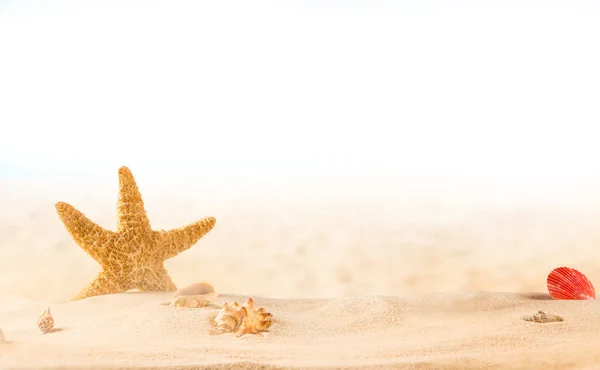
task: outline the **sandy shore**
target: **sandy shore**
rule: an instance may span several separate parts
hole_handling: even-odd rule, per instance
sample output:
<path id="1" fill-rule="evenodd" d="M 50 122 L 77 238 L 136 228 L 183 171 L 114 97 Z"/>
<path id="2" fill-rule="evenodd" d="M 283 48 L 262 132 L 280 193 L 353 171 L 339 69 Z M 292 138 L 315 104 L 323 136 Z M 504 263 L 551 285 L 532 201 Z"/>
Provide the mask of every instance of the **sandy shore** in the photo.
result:
<path id="1" fill-rule="evenodd" d="M 323 190 L 317 195 L 301 190 L 255 193 L 243 188 L 221 189 L 217 187 L 177 189 L 153 187 L 141 176 L 137 179 L 154 229 L 178 227 L 205 216 L 216 216 L 217 226 L 189 250 L 167 261 L 166 267 L 178 287 L 197 281 L 209 281 L 221 294 L 214 302 L 216 306 L 197 310 L 160 306 L 172 293 L 127 293 L 66 302 L 98 273 L 100 267 L 71 240 L 54 212 L 54 201 L 68 201 L 106 229 L 115 229 L 116 183 L 82 183 L 70 187 L 6 183 L 0 184 L 0 199 L 4 206 L 0 216 L 0 326 L 8 342 L 0 344 L 0 369 L 163 368 L 184 369 L 201 368 L 448 368 L 593 369 L 600 363 L 600 341 L 595 334 L 600 330 L 600 308 L 596 302 L 552 301 L 546 293 L 546 276 L 555 266 L 574 266 L 595 282 L 600 281 L 599 256 L 600 202 L 572 206 L 512 204 L 454 203 L 447 198 L 424 200 L 398 193 L 378 191 L 358 193 Z M 271 330 L 263 336 L 214 335 L 211 324 L 221 302 L 241 301 L 251 295 L 276 318 Z M 34 320 L 50 304 L 59 331 L 42 336 Z M 540 324 L 523 321 L 521 316 L 534 314 L 539 310 L 564 317 L 564 322 Z"/>
<path id="2" fill-rule="evenodd" d="M 243 368 L 324 368 L 355 367 L 378 368 L 396 367 L 413 369 L 436 368 L 470 369 L 493 368 L 549 369 L 554 368 L 597 368 L 600 359 L 598 331 L 600 327 L 600 306 L 594 302 L 552 301 L 547 294 L 526 294 L 479 292 L 452 292 L 415 297 L 361 296 L 327 299 L 276 299 L 255 297 L 257 304 L 268 307 L 275 319 L 270 331 L 260 337 L 249 335 L 237 338 L 232 334 L 215 335 L 212 323 L 222 302 L 243 301 L 247 296 L 223 294 L 215 300 L 215 306 L 199 309 L 177 308 L 158 305 L 170 297 L 170 293 L 127 293 L 92 298 L 77 302 L 52 304 L 57 331 L 43 336 L 32 323 L 32 318 L 45 308 L 41 303 L 22 300 L 3 310 L 1 318 L 9 342 L 0 346 L 0 354 L 3 368 L 35 369 L 130 368 L 142 369 Z M 539 310 L 562 315 L 565 321 L 545 324 L 526 322 L 520 318 Z"/>

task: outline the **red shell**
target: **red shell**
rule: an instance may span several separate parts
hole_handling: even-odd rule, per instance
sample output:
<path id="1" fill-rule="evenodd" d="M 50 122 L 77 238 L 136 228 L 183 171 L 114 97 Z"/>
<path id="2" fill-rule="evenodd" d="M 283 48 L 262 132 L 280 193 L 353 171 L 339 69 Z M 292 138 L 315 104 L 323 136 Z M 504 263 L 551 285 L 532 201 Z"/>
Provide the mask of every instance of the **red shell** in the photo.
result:
<path id="1" fill-rule="evenodd" d="M 553 299 L 560 300 L 595 300 L 596 296 L 595 290 L 592 284 L 584 274 L 572 268 L 566 267 L 558 267 L 550 272 L 547 278 L 547 285 L 549 293 Z"/>

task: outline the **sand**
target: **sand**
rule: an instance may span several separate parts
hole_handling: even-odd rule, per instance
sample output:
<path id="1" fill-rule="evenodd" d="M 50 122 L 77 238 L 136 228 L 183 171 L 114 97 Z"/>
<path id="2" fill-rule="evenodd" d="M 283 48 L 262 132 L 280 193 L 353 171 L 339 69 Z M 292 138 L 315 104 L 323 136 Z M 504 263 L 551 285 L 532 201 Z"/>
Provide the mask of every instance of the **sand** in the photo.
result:
<path id="1" fill-rule="evenodd" d="M 260 337 L 249 335 L 237 338 L 232 334 L 215 335 L 211 321 L 218 311 L 218 306 L 199 309 L 175 308 L 157 304 L 170 297 L 169 293 L 128 293 L 96 297 L 77 302 L 52 304 L 52 308 L 59 331 L 42 336 L 31 320 L 43 307 L 40 303 L 28 301 L 19 302 L 3 312 L 3 320 L 10 342 L 1 346 L 2 364 L 8 368 L 124 368 L 236 368 L 381 367 L 396 366 L 404 368 L 587 368 L 596 368 L 600 358 L 597 333 L 600 328 L 600 306 L 591 302 L 553 301 L 545 294 L 526 294 L 479 292 L 452 292 L 415 297 L 361 296 L 327 299 L 278 299 L 255 297 L 257 304 L 267 306 L 276 319 L 269 332 Z M 566 319 L 561 323 L 536 324 L 521 320 L 521 316 L 539 311 L 559 313 Z M 214 303 L 246 300 L 247 296 L 223 294 Z"/>
<path id="2" fill-rule="evenodd" d="M 76 186 L 63 184 L 0 182 L 0 326 L 6 341 L 0 344 L 0 369 L 80 369 L 311 368 L 479 369 L 483 368 L 556 369 L 595 369 L 600 362 L 600 307 L 596 301 L 553 301 L 546 292 L 545 279 L 551 269 L 564 265 L 577 268 L 598 283 L 600 201 L 577 204 L 456 202 L 451 198 L 419 197 L 382 189 L 373 192 L 302 189 L 255 192 L 248 188 L 193 187 L 188 183 L 184 189 L 158 187 L 136 175 L 153 228 L 170 229 L 212 214 L 217 218 L 216 228 L 189 250 L 167 261 L 166 266 L 178 287 L 197 281 L 209 281 L 220 294 L 209 308 L 191 309 L 163 306 L 173 292 L 131 292 L 90 298 L 72 303 L 67 300 L 99 272 L 99 266 L 73 243 L 54 212 L 53 203 L 59 200 L 68 201 L 105 228 L 115 228 L 116 182 L 96 183 L 81 178 Z M 211 323 L 223 302 L 242 301 L 251 296 L 275 316 L 273 325 L 263 336 L 215 334 Z M 50 304 L 58 330 L 43 336 L 35 325 L 36 317 Z M 539 310 L 564 317 L 564 322 L 539 324 L 522 320 L 522 316 L 535 314 Z"/>

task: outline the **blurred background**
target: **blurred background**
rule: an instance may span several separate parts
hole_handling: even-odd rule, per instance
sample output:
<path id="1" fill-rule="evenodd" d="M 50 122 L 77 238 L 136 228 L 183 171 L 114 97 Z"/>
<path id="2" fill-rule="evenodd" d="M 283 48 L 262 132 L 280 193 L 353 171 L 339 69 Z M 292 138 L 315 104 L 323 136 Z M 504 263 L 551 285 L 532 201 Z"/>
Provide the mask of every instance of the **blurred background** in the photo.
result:
<path id="1" fill-rule="evenodd" d="M 167 230 L 213 214 L 218 226 L 191 249 L 166 262 L 177 285 L 205 279 L 222 291 L 286 297 L 326 297 L 344 294 L 416 294 L 458 289 L 516 291 L 545 290 L 545 276 L 553 268 L 567 263 L 600 282 L 599 253 L 600 175 L 598 136 L 600 89 L 599 6 L 593 1 L 253 1 L 196 2 L 192 1 L 1 1 L 0 7 L 0 292 L 38 299 L 57 299 L 77 293 L 100 269 L 70 238 L 52 208 L 57 200 L 67 201 L 106 228 L 116 229 L 117 169 L 126 164 L 136 177 L 154 228 Z"/>

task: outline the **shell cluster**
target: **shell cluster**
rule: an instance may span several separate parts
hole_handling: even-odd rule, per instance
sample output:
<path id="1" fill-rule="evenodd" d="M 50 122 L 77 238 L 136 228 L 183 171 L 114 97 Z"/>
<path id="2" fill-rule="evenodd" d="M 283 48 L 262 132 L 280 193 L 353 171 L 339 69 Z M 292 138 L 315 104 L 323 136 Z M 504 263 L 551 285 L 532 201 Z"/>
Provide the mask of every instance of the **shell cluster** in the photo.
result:
<path id="1" fill-rule="evenodd" d="M 175 307 L 199 308 L 206 307 L 218 294 L 210 284 L 202 282 L 192 284 L 180 289 L 175 292 L 169 305 Z"/>
<path id="2" fill-rule="evenodd" d="M 272 322 L 272 314 L 266 311 L 264 307 L 257 309 L 254 308 L 254 300 L 251 296 L 241 307 L 237 302 L 230 304 L 224 303 L 221 310 L 216 317 L 214 321 L 217 329 L 220 333 L 225 333 L 232 332 L 240 336 L 247 334 L 259 334 L 267 330 L 270 326 Z"/>
<path id="3" fill-rule="evenodd" d="M 556 300 L 595 300 L 596 296 L 595 288 L 593 286 L 590 280 L 582 273 L 575 269 L 567 267 L 558 267 L 550 272 L 547 278 L 547 287 L 550 295 Z"/>
<path id="4" fill-rule="evenodd" d="M 44 334 L 51 332 L 54 327 L 54 319 L 51 314 L 49 307 L 38 317 L 37 324 L 41 332 Z"/>
<path id="5" fill-rule="evenodd" d="M 539 312 L 535 314 L 530 316 L 524 316 L 522 319 L 526 321 L 539 323 L 560 322 L 564 321 L 562 317 L 557 315 L 550 314 L 546 314 L 546 313 L 542 311 L 537 311 Z"/>

